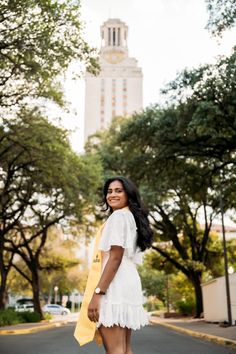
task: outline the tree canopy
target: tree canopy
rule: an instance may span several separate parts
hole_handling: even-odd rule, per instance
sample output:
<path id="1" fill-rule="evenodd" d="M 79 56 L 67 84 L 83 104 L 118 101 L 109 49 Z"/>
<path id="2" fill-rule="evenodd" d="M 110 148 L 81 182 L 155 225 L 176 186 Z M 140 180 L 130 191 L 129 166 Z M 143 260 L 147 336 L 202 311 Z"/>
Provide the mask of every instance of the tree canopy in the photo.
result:
<path id="1" fill-rule="evenodd" d="M 98 161 L 94 164 L 94 157 L 80 157 L 72 151 L 68 141 L 66 131 L 56 127 L 43 118 L 37 110 L 30 111 L 23 109 L 19 118 L 3 122 L 0 132 L 1 149 L 0 147 L 1 175 L 0 204 L 1 211 L 0 228 L 0 258 L 1 272 L 0 305 L 4 306 L 4 295 L 7 277 L 12 265 L 17 266 L 14 262 L 14 255 L 17 254 L 23 259 L 31 273 L 31 277 L 26 276 L 35 292 L 35 299 L 39 300 L 38 271 L 40 267 L 40 255 L 46 243 L 49 228 L 58 223 L 71 223 L 74 219 L 77 223 L 82 222 L 84 209 L 95 201 L 95 192 L 100 184 L 101 168 Z M 39 301 L 37 311 L 40 312 Z"/>
<path id="2" fill-rule="evenodd" d="M 80 18 L 80 4 L 79 0 L 39 0 L 35 1 L 29 0 L 2 0 L 0 6 L 0 20 L 1 24 L 0 41 L 0 85 L 1 89 L 0 98 L 0 106 L 7 108 L 18 105 L 24 98 L 28 98 L 28 101 L 39 97 L 53 100 L 59 104 L 62 104 L 62 91 L 57 77 L 64 72 L 73 59 L 84 63 L 88 70 L 92 72 L 96 72 L 98 68 L 95 50 L 90 48 L 83 38 L 83 33 L 82 24 Z"/>
<path id="3" fill-rule="evenodd" d="M 218 36 L 216 35 L 221 36 L 226 29 L 230 29 L 231 28 L 235 25 L 236 17 L 236 11 L 235 0 L 206 0 L 207 6 L 207 8 L 209 12 L 209 17 L 208 26 L 207 26 L 212 33 L 212 34 Z"/>
<path id="4" fill-rule="evenodd" d="M 162 91 L 166 96 L 167 105 L 150 107 L 127 120 L 117 118 L 113 123 L 108 132 L 102 132 L 97 136 L 100 146 L 93 137 L 87 147 L 88 151 L 99 151 L 102 159 L 106 175 L 126 175 L 137 183 L 151 212 L 153 227 L 156 231 L 156 238 L 153 248 L 165 259 L 186 275 L 194 286 L 197 303 L 197 315 L 201 315 L 202 309 L 201 281 L 203 273 L 207 266 L 210 253 L 209 244 L 211 227 L 213 220 L 220 210 L 219 201 L 219 190 L 223 193 L 225 210 L 235 207 L 235 106 L 235 91 L 236 85 L 235 52 L 229 58 L 221 57 L 215 65 L 207 65 L 194 70 L 186 70 L 181 74 Z"/>

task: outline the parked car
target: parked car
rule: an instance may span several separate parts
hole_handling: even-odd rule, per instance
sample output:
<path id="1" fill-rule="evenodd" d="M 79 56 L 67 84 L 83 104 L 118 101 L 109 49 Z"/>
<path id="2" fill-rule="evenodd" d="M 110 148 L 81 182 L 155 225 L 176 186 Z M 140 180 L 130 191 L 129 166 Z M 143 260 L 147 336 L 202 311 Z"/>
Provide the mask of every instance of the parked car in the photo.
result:
<path id="1" fill-rule="evenodd" d="M 43 306 L 43 311 L 47 313 L 58 315 L 66 315 L 70 313 L 70 310 L 67 308 L 60 305 L 54 304 L 45 304 L 47 305 Z"/>
<path id="2" fill-rule="evenodd" d="M 34 308 L 33 304 L 19 304 L 21 305 L 16 305 L 15 310 L 15 311 L 20 312 L 34 312 Z"/>

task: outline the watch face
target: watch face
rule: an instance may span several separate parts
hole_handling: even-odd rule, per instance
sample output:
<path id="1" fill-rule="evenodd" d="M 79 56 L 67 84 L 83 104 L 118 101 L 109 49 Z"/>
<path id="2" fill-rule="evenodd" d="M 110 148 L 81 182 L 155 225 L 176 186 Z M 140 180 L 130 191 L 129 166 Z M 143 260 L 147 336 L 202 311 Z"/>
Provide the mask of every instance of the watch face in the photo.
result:
<path id="1" fill-rule="evenodd" d="M 99 287 L 95 289 L 95 293 L 98 294 L 99 294 L 101 290 L 100 289 Z"/>
<path id="2" fill-rule="evenodd" d="M 110 51 L 106 53 L 104 53 L 104 57 L 108 62 L 112 64 L 116 64 L 120 62 L 124 59 L 125 55 L 124 52 L 116 50 L 116 51 L 114 50 L 112 51 Z"/>

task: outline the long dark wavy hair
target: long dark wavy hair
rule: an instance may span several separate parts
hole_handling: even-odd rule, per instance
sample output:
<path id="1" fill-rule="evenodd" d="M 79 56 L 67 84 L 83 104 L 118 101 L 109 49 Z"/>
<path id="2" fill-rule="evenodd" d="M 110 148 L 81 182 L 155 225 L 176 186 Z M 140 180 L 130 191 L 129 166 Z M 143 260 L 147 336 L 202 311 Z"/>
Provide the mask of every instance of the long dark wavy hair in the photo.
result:
<path id="1" fill-rule="evenodd" d="M 148 210 L 144 206 L 141 200 L 139 192 L 137 188 L 133 182 L 129 179 L 122 176 L 116 176 L 106 180 L 103 189 L 103 203 L 105 207 L 104 210 L 109 210 L 111 214 L 113 212 L 112 208 L 108 204 L 106 198 L 108 191 L 109 186 L 112 182 L 117 181 L 121 182 L 128 198 L 128 206 L 134 217 L 136 223 L 137 229 L 137 246 L 143 251 L 146 249 L 151 247 L 153 236 L 153 232 L 150 226 L 148 218 Z"/>

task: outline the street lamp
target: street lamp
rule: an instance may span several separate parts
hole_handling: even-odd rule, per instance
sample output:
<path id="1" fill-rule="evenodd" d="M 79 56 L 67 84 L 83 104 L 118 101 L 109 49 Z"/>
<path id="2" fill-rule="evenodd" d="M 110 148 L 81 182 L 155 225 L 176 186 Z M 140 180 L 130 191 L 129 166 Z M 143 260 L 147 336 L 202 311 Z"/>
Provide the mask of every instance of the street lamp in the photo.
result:
<path id="1" fill-rule="evenodd" d="M 59 290 L 58 286 L 55 286 L 54 289 L 55 297 L 54 295 L 55 298 L 54 300 L 55 302 L 56 305 L 58 301 L 57 299 L 58 295 L 58 290 Z"/>
<path id="2" fill-rule="evenodd" d="M 234 269 L 231 265 L 228 269 L 228 272 L 230 275 L 234 273 Z"/>

